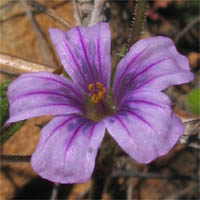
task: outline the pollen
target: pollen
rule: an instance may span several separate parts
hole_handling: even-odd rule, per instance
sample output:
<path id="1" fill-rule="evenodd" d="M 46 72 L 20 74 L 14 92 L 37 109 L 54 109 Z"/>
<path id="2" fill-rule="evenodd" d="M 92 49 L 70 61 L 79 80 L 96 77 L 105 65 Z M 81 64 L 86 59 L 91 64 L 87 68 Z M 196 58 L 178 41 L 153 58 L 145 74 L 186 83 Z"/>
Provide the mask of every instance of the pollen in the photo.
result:
<path id="1" fill-rule="evenodd" d="M 95 104 L 99 103 L 102 100 L 106 93 L 106 90 L 102 83 L 98 82 L 94 83 L 96 84 L 93 83 L 89 84 L 88 89 L 90 92 L 90 98 L 91 102 L 93 102 Z"/>

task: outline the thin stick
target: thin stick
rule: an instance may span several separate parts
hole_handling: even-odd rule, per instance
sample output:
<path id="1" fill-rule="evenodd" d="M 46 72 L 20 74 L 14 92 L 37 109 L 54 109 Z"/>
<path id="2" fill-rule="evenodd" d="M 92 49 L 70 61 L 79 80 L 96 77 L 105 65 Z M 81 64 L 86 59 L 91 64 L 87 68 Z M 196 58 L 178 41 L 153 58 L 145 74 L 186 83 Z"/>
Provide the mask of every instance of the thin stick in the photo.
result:
<path id="1" fill-rule="evenodd" d="M 31 155 L 0 155 L 0 162 L 30 162 L 31 158 Z"/>
<path id="2" fill-rule="evenodd" d="M 15 77 L 16 75 L 17 77 L 17 74 L 12 72 L 10 72 L 3 70 L 0 69 L 0 75 L 1 73 L 4 74 Z"/>
<path id="3" fill-rule="evenodd" d="M 185 195 L 194 191 L 198 189 L 199 188 L 198 184 L 190 183 L 187 187 L 181 190 L 180 190 L 172 195 L 171 195 L 163 200 L 170 200 L 183 199 L 181 198 L 184 194 Z"/>
<path id="4" fill-rule="evenodd" d="M 185 36 L 183 35 L 185 34 L 197 23 L 200 21 L 200 17 L 199 16 L 197 17 L 189 24 L 176 36 L 175 40 L 174 40 L 176 44 L 177 44 L 181 37 Z"/>
<path id="5" fill-rule="evenodd" d="M 42 4 L 36 1 L 32 0 L 28 1 L 28 2 L 31 6 L 37 10 L 46 14 L 51 17 L 55 20 L 59 22 L 65 26 L 67 28 L 71 28 L 72 26 L 71 22 L 67 21 L 65 20 L 67 19 L 64 19 L 53 10 L 54 9 L 49 8 Z"/>
<path id="6" fill-rule="evenodd" d="M 132 200 L 133 198 L 133 184 L 134 178 L 130 178 L 128 181 L 127 195 L 127 200 Z"/>
<path id="7" fill-rule="evenodd" d="M 11 56 L 1 53 L 0 54 L 0 64 L 3 64 L 1 65 L 0 66 L 0 70 L 8 73 L 21 74 L 25 72 L 38 72 L 42 71 L 53 72 L 54 70 L 54 69 L 47 66 L 35 63 L 28 61 L 15 57 Z"/>
<path id="8" fill-rule="evenodd" d="M 91 14 L 91 18 L 88 26 L 91 26 L 101 21 L 103 21 L 103 12 L 104 6 L 106 2 L 106 0 L 100 0 L 98 1 L 94 1 L 94 8 Z"/>
<path id="9" fill-rule="evenodd" d="M 76 25 L 81 25 L 82 24 L 82 20 L 80 11 L 78 5 L 77 0 L 73 0 L 74 12 L 74 16 L 76 23 Z"/>
<path id="10" fill-rule="evenodd" d="M 51 60 L 48 54 L 48 52 L 46 46 L 46 42 L 40 29 L 39 25 L 35 19 L 25 0 L 20 0 L 20 1 L 24 8 L 26 12 L 26 13 L 30 20 L 33 26 L 34 31 L 35 31 L 38 38 L 42 53 L 44 57 L 46 64 L 48 64 L 50 66 L 52 65 L 50 61 Z"/>
<path id="11" fill-rule="evenodd" d="M 197 180 L 197 178 L 192 176 L 185 176 L 179 175 L 175 174 L 177 175 L 168 176 L 161 174 L 150 173 L 144 172 L 146 173 L 142 172 L 136 172 L 131 170 L 129 171 L 120 170 L 116 170 L 112 172 L 111 176 L 114 177 L 120 177 L 118 176 L 125 177 L 130 177 L 128 178 L 133 177 L 141 178 L 156 179 L 166 179 L 170 180 L 168 179 L 188 180 Z"/>
<path id="12" fill-rule="evenodd" d="M 11 9 L 17 2 L 16 0 L 12 0 L 12 1 L 7 2 L 4 4 L 0 6 L 0 13 L 4 12 L 2 11 L 7 11 Z"/>
<path id="13" fill-rule="evenodd" d="M 23 12 L 13 15 L 12 16 L 7 18 L 8 19 L 0 20 L 0 24 L 2 24 L 11 20 L 22 17 L 26 16 L 26 13 L 24 12 Z M 52 9 L 55 9 L 61 6 L 62 6 L 68 2 L 66 1 L 62 1 L 64 2 L 60 2 L 53 6 L 52 5 Z M 35 16 L 39 14 L 41 14 L 41 12 L 39 11 L 34 11 L 31 13 Z"/>
<path id="14" fill-rule="evenodd" d="M 51 200 L 56 200 L 57 198 L 58 192 L 59 184 L 57 184 L 55 183 L 53 187 L 52 192 L 50 199 Z"/>

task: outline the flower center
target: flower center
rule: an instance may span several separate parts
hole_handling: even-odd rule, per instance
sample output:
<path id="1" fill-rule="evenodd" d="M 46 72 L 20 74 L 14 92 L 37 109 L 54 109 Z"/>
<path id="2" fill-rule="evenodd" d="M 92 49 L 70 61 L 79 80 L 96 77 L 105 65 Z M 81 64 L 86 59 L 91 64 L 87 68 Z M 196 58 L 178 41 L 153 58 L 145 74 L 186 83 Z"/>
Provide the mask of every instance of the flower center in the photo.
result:
<path id="1" fill-rule="evenodd" d="M 93 102 L 95 104 L 99 103 L 102 100 L 106 93 L 106 90 L 102 83 L 98 82 L 94 83 L 96 84 L 93 83 L 89 84 L 88 89 L 90 92 L 90 98 L 91 102 Z"/>

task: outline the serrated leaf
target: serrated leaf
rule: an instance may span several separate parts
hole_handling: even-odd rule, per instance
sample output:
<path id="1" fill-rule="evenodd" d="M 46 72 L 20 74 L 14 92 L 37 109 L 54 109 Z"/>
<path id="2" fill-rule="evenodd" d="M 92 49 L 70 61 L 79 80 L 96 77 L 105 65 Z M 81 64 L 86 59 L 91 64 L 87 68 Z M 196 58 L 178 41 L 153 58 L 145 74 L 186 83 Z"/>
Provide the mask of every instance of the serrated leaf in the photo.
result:
<path id="1" fill-rule="evenodd" d="M 186 96 L 186 103 L 188 107 L 189 110 L 194 113 L 198 115 L 200 115 L 200 88 L 197 88 L 193 90 Z"/>

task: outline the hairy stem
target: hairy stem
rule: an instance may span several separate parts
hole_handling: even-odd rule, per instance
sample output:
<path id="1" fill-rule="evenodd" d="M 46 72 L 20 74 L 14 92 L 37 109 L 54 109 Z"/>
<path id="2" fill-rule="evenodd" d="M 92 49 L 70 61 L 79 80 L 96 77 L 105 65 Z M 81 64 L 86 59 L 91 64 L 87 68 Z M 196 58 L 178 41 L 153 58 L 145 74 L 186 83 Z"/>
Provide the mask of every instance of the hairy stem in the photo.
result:
<path id="1" fill-rule="evenodd" d="M 136 0 L 135 5 L 133 11 L 131 22 L 130 26 L 129 37 L 126 44 L 126 51 L 128 51 L 132 45 L 136 43 L 140 38 L 144 28 L 144 25 L 146 21 L 146 12 L 148 4 L 147 0 Z"/>

